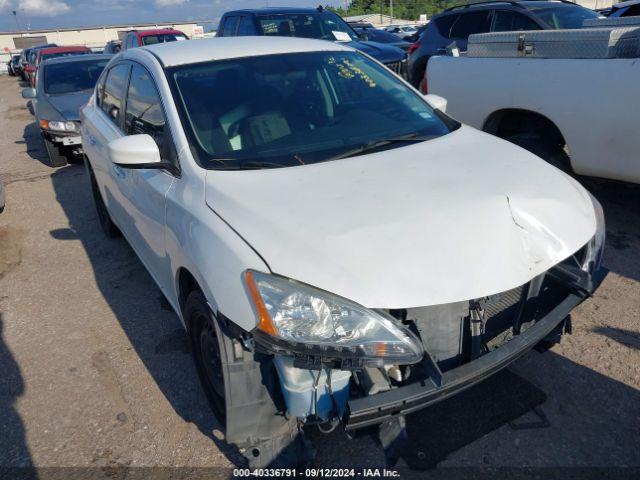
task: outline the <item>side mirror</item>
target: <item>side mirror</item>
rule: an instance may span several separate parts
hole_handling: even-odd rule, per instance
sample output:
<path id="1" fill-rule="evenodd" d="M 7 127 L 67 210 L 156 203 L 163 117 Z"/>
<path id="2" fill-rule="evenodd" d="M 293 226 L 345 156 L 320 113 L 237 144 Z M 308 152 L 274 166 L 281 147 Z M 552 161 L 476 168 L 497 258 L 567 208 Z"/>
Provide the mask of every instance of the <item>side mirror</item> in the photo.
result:
<path id="1" fill-rule="evenodd" d="M 22 91 L 22 97 L 25 99 L 32 99 L 36 98 L 36 92 L 35 88 L 24 88 Z"/>
<path id="2" fill-rule="evenodd" d="M 365 41 L 369 41 L 369 36 L 365 33 L 360 33 L 358 36 L 360 40 Z"/>
<path id="3" fill-rule="evenodd" d="M 108 144 L 108 154 L 111 162 L 123 168 L 166 168 L 166 164 L 161 159 L 159 149 L 152 137 L 146 134 L 132 135 L 119 138 L 112 141 Z"/>
<path id="4" fill-rule="evenodd" d="M 434 109 L 439 110 L 444 113 L 446 112 L 447 104 L 447 100 L 439 95 L 430 94 L 425 95 L 425 99 Z"/>

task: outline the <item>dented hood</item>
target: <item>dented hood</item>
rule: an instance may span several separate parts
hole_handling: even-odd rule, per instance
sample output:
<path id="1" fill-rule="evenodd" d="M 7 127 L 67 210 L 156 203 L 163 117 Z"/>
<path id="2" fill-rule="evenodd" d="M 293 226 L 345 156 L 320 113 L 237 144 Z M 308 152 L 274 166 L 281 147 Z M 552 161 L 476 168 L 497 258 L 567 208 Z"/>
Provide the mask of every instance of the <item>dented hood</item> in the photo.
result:
<path id="1" fill-rule="evenodd" d="M 576 181 L 521 148 L 463 125 L 448 135 L 430 141 L 353 158 L 297 167 L 248 171 L 207 171 L 206 201 L 210 207 L 227 222 L 263 257 L 273 272 L 332 292 L 371 308 L 408 308 L 472 299 L 501 292 L 523 284 L 577 251 L 594 235 L 597 223 L 589 195 Z"/>

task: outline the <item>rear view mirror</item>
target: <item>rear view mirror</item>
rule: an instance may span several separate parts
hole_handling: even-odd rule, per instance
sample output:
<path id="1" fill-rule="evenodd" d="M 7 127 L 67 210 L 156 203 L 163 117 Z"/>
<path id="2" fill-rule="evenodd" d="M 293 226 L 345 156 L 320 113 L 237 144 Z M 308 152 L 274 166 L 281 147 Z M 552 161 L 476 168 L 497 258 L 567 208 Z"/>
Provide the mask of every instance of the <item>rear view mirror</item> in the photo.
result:
<path id="1" fill-rule="evenodd" d="M 132 135 L 119 138 L 112 141 L 108 144 L 108 151 L 110 160 L 115 164 L 123 168 L 163 168 L 159 150 L 157 145 L 151 136 L 144 134 Z"/>
<path id="2" fill-rule="evenodd" d="M 36 98 L 36 92 L 35 88 L 24 88 L 22 91 L 22 97 L 25 99 L 32 99 Z"/>
<path id="3" fill-rule="evenodd" d="M 430 94 L 425 95 L 425 99 L 434 109 L 439 110 L 444 113 L 446 112 L 447 104 L 447 100 L 439 95 Z"/>

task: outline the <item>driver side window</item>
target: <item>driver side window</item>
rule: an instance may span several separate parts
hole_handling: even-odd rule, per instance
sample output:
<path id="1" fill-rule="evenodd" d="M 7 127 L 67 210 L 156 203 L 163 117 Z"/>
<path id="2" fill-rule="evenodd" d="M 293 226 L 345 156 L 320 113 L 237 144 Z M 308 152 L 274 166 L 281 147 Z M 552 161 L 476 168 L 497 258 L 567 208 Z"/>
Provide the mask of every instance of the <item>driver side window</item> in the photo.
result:
<path id="1" fill-rule="evenodd" d="M 142 66 L 134 64 L 132 70 L 127 98 L 124 122 L 124 130 L 126 135 L 147 134 L 151 136 L 157 144 L 160 151 L 161 159 L 175 163 L 175 151 L 169 127 L 167 123 L 159 93 L 149 72 Z"/>

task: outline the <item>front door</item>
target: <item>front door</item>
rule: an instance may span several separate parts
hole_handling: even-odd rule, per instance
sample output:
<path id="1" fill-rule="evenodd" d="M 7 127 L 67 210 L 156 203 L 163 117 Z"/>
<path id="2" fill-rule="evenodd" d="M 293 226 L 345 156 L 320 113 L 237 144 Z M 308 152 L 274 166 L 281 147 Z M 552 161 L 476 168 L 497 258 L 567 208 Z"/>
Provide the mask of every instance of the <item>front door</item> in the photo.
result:
<path id="1" fill-rule="evenodd" d="M 165 209 L 167 192 L 176 179 L 173 174 L 165 170 L 153 169 L 128 169 L 126 177 L 121 180 L 121 189 L 129 207 L 129 224 L 126 228 L 128 238 L 134 249 L 163 291 L 170 285 L 170 267 L 165 248 Z M 134 63 L 132 69 L 125 106 L 124 129 L 125 135 L 147 134 L 153 138 L 158 146 L 163 160 L 177 163 L 174 145 L 158 91 L 149 72 L 139 64 Z"/>

